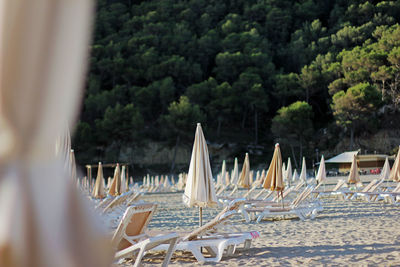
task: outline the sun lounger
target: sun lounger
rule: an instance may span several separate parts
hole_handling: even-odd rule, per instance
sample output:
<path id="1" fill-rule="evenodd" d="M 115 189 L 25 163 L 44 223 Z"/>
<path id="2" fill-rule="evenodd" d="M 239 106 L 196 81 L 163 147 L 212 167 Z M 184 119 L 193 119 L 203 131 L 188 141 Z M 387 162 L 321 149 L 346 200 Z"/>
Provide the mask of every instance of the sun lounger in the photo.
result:
<path id="1" fill-rule="evenodd" d="M 314 198 L 318 198 L 322 196 L 326 196 L 335 195 L 336 193 L 340 193 L 340 191 L 339 191 L 342 187 L 346 185 L 346 184 L 345 180 L 341 179 L 339 179 L 335 187 L 331 190 L 325 191 L 319 190 L 315 190 L 311 193 L 314 195 Z"/>
<path id="2" fill-rule="evenodd" d="M 119 196 L 116 197 L 110 202 L 108 204 L 102 211 L 103 213 L 108 212 L 113 209 L 124 204 L 126 205 L 124 206 L 128 206 L 139 199 L 140 198 L 142 194 L 141 192 L 136 192 L 130 191 L 125 193 L 124 193 Z"/>
<path id="3" fill-rule="evenodd" d="M 380 192 L 368 192 L 364 194 L 367 201 L 372 201 L 383 200 L 387 203 L 394 204 L 400 204 L 400 182 L 392 191 Z"/>
<path id="4" fill-rule="evenodd" d="M 146 251 L 150 250 L 162 244 L 164 245 L 167 252 L 163 262 L 162 266 L 167 266 L 170 260 L 176 244 L 178 236 L 176 233 L 165 234 L 163 235 L 151 236 L 146 235 L 145 231 L 149 223 L 156 208 L 156 204 L 141 204 L 139 205 L 131 206 L 127 208 L 112 238 L 112 244 L 116 251 L 115 255 L 115 259 L 135 257 L 135 262 L 133 266 L 139 266 Z"/>
<path id="5" fill-rule="evenodd" d="M 274 203 L 259 203 L 253 204 L 253 207 L 244 209 L 247 213 L 251 214 L 250 218 L 255 219 L 257 216 L 257 222 L 260 222 L 263 218 L 268 217 L 279 217 L 291 215 L 298 217 L 302 220 L 310 219 L 314 219 L 318 212 L 323 210 L 322 204 L 318 201 L 308 202 L 307 204 L 306 200 L 310 195 L 314 188 L 309 186 L 304 189 L 290 204 Z"/>
<path id="6" fill-rule="evenodd" d="M 231 201 L 231 204 L 223 209 L 215 218 L 206 224 L 196 229 L 189 234 L 185 234 L 179 239 L 175 249 L 180 250 L 190 251 L 198 262 L 219 262 L 223 256 L 228 256 L 234 254 L 237 247 L 243 244 L 243 248 L 246 249 L 250 248 L 252 240 L 258 237 L 259 235 L 258 231 L 244 232 L 233 232 L 223 233 L 220 229 L 230 223 L 229 218 L 236 214 L 239 208 L 244 203 L 243 199 Z M 202 248 L 212 256 L 207 258 L 202 252 Z M 155 249 L 165 249 L 165 245 L 161 245 Z"/>

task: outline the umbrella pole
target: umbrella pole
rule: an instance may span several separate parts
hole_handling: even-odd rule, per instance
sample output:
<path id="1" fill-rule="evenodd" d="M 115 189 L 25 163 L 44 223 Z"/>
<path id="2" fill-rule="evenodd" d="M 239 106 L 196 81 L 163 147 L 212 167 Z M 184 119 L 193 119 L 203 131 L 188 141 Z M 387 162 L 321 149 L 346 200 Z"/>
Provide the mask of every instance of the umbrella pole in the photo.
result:
<path id="1" fill-rule="evenodd" d="M 283 195 L 283 191 L 280 191 L 281 193 L 281 200 L 282 208 L 284 208 Z M 278 196 L 279 196 L 279 190 L 278 192 Z"/>
<path id="2" fill-rule="evenodd" d="M 202 224 L 202 207 L 199 207 L 199 225 L 201 228 Z"/>

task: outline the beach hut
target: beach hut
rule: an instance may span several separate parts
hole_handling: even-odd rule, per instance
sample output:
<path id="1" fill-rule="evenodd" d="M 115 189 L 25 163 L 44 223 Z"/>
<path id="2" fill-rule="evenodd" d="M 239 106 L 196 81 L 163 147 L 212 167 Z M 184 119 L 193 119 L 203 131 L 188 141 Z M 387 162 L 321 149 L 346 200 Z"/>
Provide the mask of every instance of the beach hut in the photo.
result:
<path id="1" fill-rule="evenodd" d="M 200 123 L 197 124 L 197 125 L 191 158 L 188 174 L 185 190 L 182 198 L 184 203 L 189 207 L 195 206 L 199 207 L 199 224 L 202 225 L 202 211 L 203 207 L 213 207 L 217 205 L 217 200 L 209 158 L 208 148 Z"/>

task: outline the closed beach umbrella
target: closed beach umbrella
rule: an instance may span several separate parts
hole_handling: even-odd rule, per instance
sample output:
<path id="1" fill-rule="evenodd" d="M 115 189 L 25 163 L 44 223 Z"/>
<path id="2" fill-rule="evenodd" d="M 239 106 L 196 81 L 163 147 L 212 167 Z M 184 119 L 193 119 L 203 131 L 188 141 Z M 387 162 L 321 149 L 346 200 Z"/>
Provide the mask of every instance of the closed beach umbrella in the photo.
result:
<path id="1" fill-rule="evenodd" d="M 294 182 L 298 180 L 299 180 L 299 176 L 296 169 L 295 169 L 293 173 L 293 176 L 292 181 Z"/>
<path id="2" fill-rule="evenodd" d="M 302 167 L 299 179 L 302 181 L 306 182 L 307 180 L 306 165 L 305 157 L 303 157 L 302 163 Z"/>
<path id="3" fill-rule="evenodd" d="M 92 193 L 93 198 L 104 198 L 106 195 L 104 187 L 104 180 L 102 164 L 100 161 L 98 165 L 98 170 L 96 179 L 95 186 Z"/>
<path id="4" fill-rule="evenodd" d="M 76 168 L 76 163 L 75 158 L 74 151 L 72 148 L 70 151 L 70 172 L 72 180 L 75 181 L 77 179 Z"/>
<path id="5" fill-rule="evenodd" d="M 382 180 L 389 180 L 390 176 L 390 167 L 388 159 L 388 157 L 386 157 L 384 165 L 382 169 L 381 174 L 380 176 Z"/>
<path id="6" fill-rule="evenodd" d="M 290 183 L 292 179 L 292 167 L 290 158 L 288 158 L 288 163 L 286 171 L 286 178 L 288 182 L 288 183 L 290 187 Z"/>
<path id="7" fill-rule="evenodd" d="M 238 161 L 236 157 L 235 156 L 234 164 L 234 168 L 231 175 L 231 184 L 236 185 L 238 182 L 239 177 L 238 166 Z"/>
<path id="8" fill-rule="evenodd" d="M 165 189 L 170 189 L 171 185 L 170 181 L 169 180 L 168 176 L 166 176 L 164 181 L 163 186 Z"/>
<path id="9" fill-rule="evenodd" d="M 185 190 L 183 196 L 183 202 L 189 207 L 198 206 L 199 208 L 200 226 L 202 223 L 202 208 L 209 206 L 217 206 L 217 201 L 209 158 L 208 148 L 203 133 L 200 122 L 197 125 L 191 158 Z"/>
<path id="10" fill-rule="evenodd" d="M 109 194 L 113 196 L 117 196 L 121 194 L 121 182 L 120 167 L 118 163 L 117 164 L 116 168 L 115 166 L 114 174 L 109 191 Z"/>
<path id="11" fill-rule="evenodd" d="M 319 167 L 317 174 L 316 179 L 318 182 L 319 183 L 323 183 L 325 181 L 326 177 L 326 170 L 325 165 L 324 156 L 322 155 Z"/>
<path id="12" fill-rule="evenodd" d="M 392 167 L 392 169 L 390 173 L 390 179 L 394 181 L 400 181 L 400 147 L 399 145 L 399 149 L 394 163 Z"/>
<path id="13" fill-rule="evenodd" d="M 250 188 L 250 166 L 248 153 L 246 153 L 245 156 L 244 164 L 243 164 L 241 173 L 239 178 L 238 185 L 243 188 Z"/>
<path id="14" fill-rule="evenodd" d="M 286 165 L 283 161 L 282 168 L 282 175 L 284 180 L 286 180 Z"/>
<path id="15" fill-rule="evenodd" d="M 86 200 L 78 192 L 67 168 L 67 163 L 55 154 L 56 138 L 66 125 L 72 128 L 83 95 L 84 81 L 90 43 L 93 5 L 95 1 L 54 1 L 50 0 L 22 1 L 0 1 L 1 18 L 0 25 L 1 39 L 0 100 L 0 266 L 14 267 L 19 266 L 61 267 L 74 266 L 111 266 L 111 253 L 105 248 L 109 242 L 100 230 L 98 217 L 85 204 Z M 68 160 L 70 149 L 62 151 Z"/>
<path id="16" fill-rule="evenodd" d="M 263 188 L 273 191 L 281 192 L 281 196 L 284 189 L 284 185 L 282 173 L 282 160 L 280 148 L 278 142 L 275 146 L 275 148 L 273 156 L 263 185 Z M 283 202 L 283 197 L 282 200 Z"/>
<path id="17" fill-rule="evenodd" d="M 225 160 L 223 160 L 221 172 L 221 185 L 227 185 L 226 180 L 226 164 Z"/>
<path id="18" fill-rule="evenodd" d="M 121 172 L 121 193 L 127 192 L 127 187 L 128 189 L 127 184 L 126 175 L 125 168 L 127 167 L 123 166 L 122 165 Z"/>
<path id="19" fill-rule="evenodd" d="M 267 189 L 274 191 L 280 191 L 284 190 L 284 186 L 282 172 L 282 161 L 281 154 L 278 142 L 275 146 L 274 154 L 269 167 L 263 186 L 266 190 Z"/>
<path id="20" fill-rule="evenodd" d="M 360 182 L 360 179 L 358 171 L 358 167 L 356 157 L 356 155 L 353 155 L 353 158 L 351 166 L 350 171 L 348 178 L 348 183 L 355 183 L 355 184 Z"/>

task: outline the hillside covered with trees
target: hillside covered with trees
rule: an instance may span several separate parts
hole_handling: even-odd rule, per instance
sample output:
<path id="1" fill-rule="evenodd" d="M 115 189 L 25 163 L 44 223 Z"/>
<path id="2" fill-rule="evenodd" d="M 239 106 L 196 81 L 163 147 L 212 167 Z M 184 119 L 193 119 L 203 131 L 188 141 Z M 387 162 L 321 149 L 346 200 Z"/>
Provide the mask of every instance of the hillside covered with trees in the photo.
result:
<path id="1" fill-rule="evenodd" d="M 78 162 L 115 161 L 132 162 L 132 153 L 141 153 L 148 143 L 157 142 L 172 150 L 182 146 L 191 147 L 197 121 L 202 123 L 208 141 L 217 144 L 236 144 L 231 156 L 240 156 L 251 147 L 261 152 L 250 157 L 264 161 L 272 150 L 274 141 L 282 142 L 284 155 L 291 156 L 295 163 L 303 156 L 315 157 L 315 150 L 330 151 L 343 137 L 351 138 L 350 147 L 357 149 L 353 138 L 374 133 L 383 127 L 397 127 L 387 122 L 398 113 L 400 102 L 400 1 L 290 0 L 238 0 L 232 1 L 216 0 L 187 0 L 183 1 L 161 0 L 136 1 L 132 0 L 98 0 L 97 13 L 84 101 L 81 116 L 74 135 L 74 144 Z"/>

